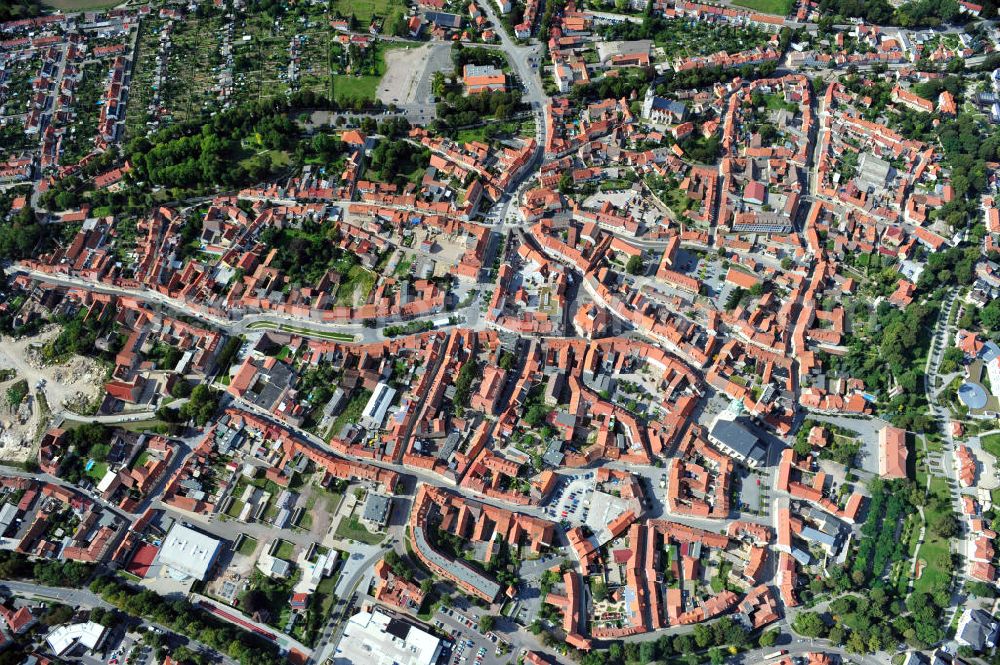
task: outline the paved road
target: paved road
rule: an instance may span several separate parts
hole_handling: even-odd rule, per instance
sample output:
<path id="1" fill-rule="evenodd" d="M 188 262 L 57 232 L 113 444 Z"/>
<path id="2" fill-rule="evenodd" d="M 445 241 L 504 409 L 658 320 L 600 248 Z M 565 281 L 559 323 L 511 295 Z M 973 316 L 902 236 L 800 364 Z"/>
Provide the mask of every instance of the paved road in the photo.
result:
<path id="1" fill-rule="evenodd" d="M 332 656 L 342 636 L 342 631 L 346 625 L 347 613 L 358 594 L 365 594 L 367 589 L 361 587 L 361 582 L 368 578 L 369 573 L 375 565 L 385 554 L 386 550 L 378 549 L 371 553 L 357 566 L 348 579 L 337 587 L 349 590 L 346 593 L 339 595 L 336 602 L 331 610 L 330 616 L 317 643 L 323 645 L 313 653 L 315 662 L 321 663 Z"/>
<path id="2" fill-rule="evenodd" d="M 536 149 L 519 179 L 511 183 L 509 188 L 512 195 L 500 201 L 495 212 L 496 218 L 503 226 L 509 214 L 509 209 L 512 204 L 516 204 L 518 193 L 523 185 L 534 173 L 537 165 L 543 157 L 546 138 L 543 113 L 550 100 L 546 94 L 540 76 L 540 60 L 543 50 L 540 44 L 525 46 L 518 45 L 513 41 L 495 12 L 492 0 L 476 0 L 476 4 L 484 13 L 487 19 L 493 24 L 501 42 L 499 46 L 507 56 L 524 88 L 523 102 L 530 106 L 536 125 Z M 538 64 L 537 70 L 533 65 Z"/>
<path id="3" fill-rule="evenodd" d="M 887 665 L 890 661 L 889 657 L 881 654 L 871 655 L 863 655 L 853 654 L 841 648 L 834 646 L 823 640 L 796 640 L 789 644 L 753 650 L 727 659 L 726 663 L 749 665 L 757 665 L 764 662 L 763 657 L 781 648 L 788 652 L 786 657 L 803 657 L 806 653 L 819 652 L 839 656 L 842 664 L 853 663 L 861 665 Z"/>
<path id="4" fill-rule="evenodd" d="M 322 338 L 326 335 L 333 334 L 351 336 L 355 342 L 369 343 L 386 339 L 383 330 L 390 326 L 413 322 L 432 321 L 444 317 L 454 318 L 457 323 L 444 325 L 441 329 L 467 325 L 470 320 L 478 320 L 478 306 L 474 303 L 450 312 L 442 312 L 422 317 L 416 317 L 402 321 L 388 321 L 374 328 L 352 323 L 347 324 L 324 322 L 287 315 L 255 313 L 237 316 L 235 312 L 227 319 L 194 307 L 190 304 L 148 289 L 132 289 L 100 283 L 69 275 L 55 275 L 15 266 L 8 271 L 14 274 L 23 274 L 43 282 L 63 286 L 87 289 L 94 292 L 133 298 L 151 305 L 171 310 L 176 315 L 191 317 L 211 326 L 236 335 L 267 329 L 278 329 L 282 326 L 292 326 L 297 334 Z"/>

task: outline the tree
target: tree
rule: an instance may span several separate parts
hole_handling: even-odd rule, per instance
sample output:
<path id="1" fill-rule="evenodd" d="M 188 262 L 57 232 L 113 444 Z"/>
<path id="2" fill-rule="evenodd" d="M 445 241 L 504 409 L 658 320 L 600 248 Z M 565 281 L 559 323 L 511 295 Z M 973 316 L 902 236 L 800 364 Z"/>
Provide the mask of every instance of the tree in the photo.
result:
<path id="1" fill-rule="evenodd" d="M 853 653 L 868 653 L 868 645 L 861 634 L 857 631 L 852 631 L 847 639 L 846 646 L 847 650 Z"/>
<path id="2" fill-rule="evenodd" d="M 994 586 L 985 583 L 976 581 L 974 582 L 966 583 L 966 590 L 969 595 L 984 598 L 995 598 L 997 594 Z"/>
<path id="3" fill-rule="evenodd" d="M 825 636 L 828 632 L 828 627 L 820 614 L 810 611 L 803 611 L 796 616 L 791 626 L 795 632 L 803 636 L 815 638 Z"/>
<path id="4" fill-rule="evenodd" d="M 674 652 L 682 654 L 691 653 L 694 649 L 694 642 L 691 636 L 687 634 L 684 634 L 673 637 L 673 648 Z"/>
<path id="5" fill-rule="evenodd" d="M 780 630 L 776 629 L 768 631 L 762 633 L 759 638 L 758 643 L 760 647 L 765 648 L 773 646 L 777 643 L 777 639 L 780 635 Z"/>
<path id="6" fill-rule="evenodd" d="M 793 445 L 793 449 L 797 455 L 802 456 L 806 456 L 812 452 L 812 447 L 807 438 L 797 439 Z"/>
<path id="7" fill-rule="evenodd" d="M 188 402 L 181 406 L 179 410 L 180 415 L 183 420 L 192 420 L 199 426 L 204 426 L 210 419 L 218 408 L 221 393 L 204 384 L 198 384 L 192 391 Z"/>
<path id="8" fill-rule="evenodd" d="M 182 398 L 189 397 L 192 391 L 192 387 L 190 383 L 179 376 L 170 390 L 171 396 L 175 398 Z"/>
<path id="9" fill-rule="evenodd" d="M 953 512 L 949 511 L 936 516 L 930 525 L 932 531 L 944 538 L 951 538 L 957 533 L 958 527 L 957 521 Z"/>
<path id="10" fill-rule="evenodd" d="M 158 408 L 155 413 L 157 418 L 167 423 L 177 423 L 181 422 L 181 418 L 179 410 L 165 405 Z"/>
<path id="11" fill-rule="evenodd" d="M 1000 329 L 1000 301 L 994 300 L 980 311 L 980 319 L 985 326 L 991 330 L 996 330 Z"/>
<path id="12" fill-rule="evenodd" d="M 722 665 L 725 661 L 725 657 L 722 651 L 719 647 L 714 647 L 709 650 L 709 657 L 712 665 Z"/>
<path id="13" fill-rule="evenodd" d="M 491 615 L 482 615 L 479 620 L 479 628 L 480 632 L 485 633 L 492 631 L 495 627 L 496 623 L 496 617 Z"/>
<path id="14" fill-rule="evenodd" d="M 939 369 L 941 374 L 948 374 L 957 370 L 964 357 L 963 352 L 956 347 L 950 347 L 945 350 Z"/>
<path id="15" fill-rule="evenodd" d="M 730 293 L 725 304 L 725 308 L 727 311 L 735 308 L 738 306 L 746 291 L 740 287 L 735 287 Z"/>
<path id="16" fill-rule="evenodd" d="M 595 581 L 591 586 L 592 595 L 595 602 L 601 602 L 607 599 L 608 593 L 607 588 L 603 581 Z"/>
<path id="17" fill-rule="evenodd" d="M 837 598 L 830 603 L 829 608 L 832 614 L 836 616 L 848 614 L 854 612 L 859 599 L 855 596 L 848 595 Z"/>
<path id="18" fill-rule="evenodd" d="M 631 256 L 626 265 L 626 270 L 629 274 L 636 275 L 640 274 L 642 272 L 643 264 L 642 258 L 639 256 Z"/>
<path id="19" fill-rule="evenodd" d="M 567 171 L 561 177 L 558 183 L 558 190 L 561 194 L 568 195 L 572 193 L 574 189 L 574 182 L 571 173 Z"/>
<path id="20" fill-rule="evenodd" d="M 500 359 L 498 364 L 500 368 L 506 371 L 511 369 L 516 361 L 516 355 L 508 351 L 504 351 L 501 355 Z"/>

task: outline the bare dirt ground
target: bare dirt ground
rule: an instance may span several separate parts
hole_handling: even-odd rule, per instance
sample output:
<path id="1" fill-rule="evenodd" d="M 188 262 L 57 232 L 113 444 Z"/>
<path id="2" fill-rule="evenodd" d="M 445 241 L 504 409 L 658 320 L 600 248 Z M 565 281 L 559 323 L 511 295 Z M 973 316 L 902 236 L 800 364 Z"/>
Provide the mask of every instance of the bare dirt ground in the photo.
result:
<path id="1" fill-rule="evenodd" d="M 392 49 L 385 52 L 386 72 L 378 85 L 377 98 L 384 103 L 408 104 L 425 102 L 430 95 L 430 82 L 433 72 L 451 68 L 450 52 L 451 44 L 430 42 L 419 47 L 407 49 Z"/>
<path id="2" fill-rule="evenodd" d="M 44 365 L 40 351 L 41 347 L 58 334 L 58 327 L 52 325 L 37 336 L 18 339 L 0 337 L 0 368 L 15 370 L 16 377 L 0 385 L 0 459 L 11 461 L 23 461 L 33 457 L 37 441 L 46 424 L 49 413 L 75 409 L 92 402 L 100 395 L 105 375 L 105 369 L 93 359 L 77 356 L 62 364 Z M 27 381 L 29 394 L 16 411 L 7 403 L 6 390 L 22 378 Z M 44 401 L 39 399 L 39 393 L 44 394 Z"/>

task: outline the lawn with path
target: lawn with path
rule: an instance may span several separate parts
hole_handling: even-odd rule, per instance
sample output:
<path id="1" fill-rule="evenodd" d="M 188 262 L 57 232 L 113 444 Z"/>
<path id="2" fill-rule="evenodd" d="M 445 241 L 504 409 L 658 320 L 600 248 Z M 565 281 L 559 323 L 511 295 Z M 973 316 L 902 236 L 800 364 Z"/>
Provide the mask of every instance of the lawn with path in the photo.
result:
<path id="1" fill-rule="evenodd" d="M 335 535 L 340 538 L 353 540 L 371 545 L 375 545 L 381 542 L 384 538 L 384 534 L 374 534 L 369 531 L 360 523 L 356 517 L 341 518 L 336 530 Z"/>
<path id="2" fill-rule="evenodd" d="M 950 582 L 952 571 L 951 550 L 949 540 L 935 533 L 934 529 L 927 528 L 925 532 L 925 540 L 920 548 L 919 557 L 921 564 L 921 573 L 919 577 L 914 583 L 914 592 L 932 592 L 937 588 Z M 950 496 L 947 479 L 940 477 L 932 477 L 930 481 L 930 494 L 946 497 Z M 941 513 L 931 501 L 925 508 L 926 519 L 928 524 L 933 524 Z M 950 507 L 950 500 L 944 504 Z"/>

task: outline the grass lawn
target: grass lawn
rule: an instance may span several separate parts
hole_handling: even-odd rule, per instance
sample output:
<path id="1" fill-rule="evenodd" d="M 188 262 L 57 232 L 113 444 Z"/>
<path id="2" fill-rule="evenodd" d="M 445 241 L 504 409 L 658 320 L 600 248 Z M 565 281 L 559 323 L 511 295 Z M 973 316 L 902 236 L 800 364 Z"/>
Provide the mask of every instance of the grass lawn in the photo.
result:
<path id="1" fill-rule="evenodd" d="M 315 593 L 322 597 L 321 608 L 321 612 L 322 616 L 329 616 L 336 599 L 335 591 L 340 575 L 339 571 L 332 576 L 323 578 L 317 586 Z"/>
<path id="2" fill-rule="evenodd" d="M 151 419 L 121 423 L 116 426 L 131 432 L 143 432 L 166 433 L 169 428 L 168 423 L 159 419 L 153 418 Z"/>
<path id="3" fill-rule="evenodd" d="M 322 578 L 316 589 L 316 593 L 327 594 L 333 594 L 336 588 L 337 575 Z"/>
<path id="4" fill-rule="evenodd" d="M 661 200 L 676 216 L 681 217 L 688 210 L 692 208 L 695 202 L 687 196 L 688 195 L 676 186 L 671 188 L 660 196 Z"/>
<path id="5" fill-rule="evenodd" d="M 365 302 L 375 283 L 375 274 L 360 265 L 354 265 L 348 272 L 346 280 L 340 284 L 337 290 L 335 300 L 337 306 L 354 306 L 355 302 L 361 303 Z"/>
<path id="6" fill-rule="evenodd" d="M 734 0 L 733 4 L 749 8 L 764 13 L 785 16 L 790 13 L 794 3 L 789 0 Z"/>
<path id="7" fill-rule="evenodd" d="M 377 73 L 373 75 L 366 75 L 356 76 L 345 74 L 337 74 L 330 77 L 335 99 L 339 101 L 343 101 L 360 99 L 365 100 L 375 100 L 379 84 L 386 71 L 387 67 L 384 55 L 387 50 L 401 48 L 411 48 L 412 45 L 402 42 L 378 42 L 376 46 L 375 60 Z M 384 4 L 387 0 L 373 0 L 377 4 Z M 351 0 L 339 0 L 342 2 L 349 1 L 352 7 L 356 4 Z"/>
<path id="8" fill-rule="evenodd" d="M 281 332 L 286 332 L 300 334 L 309 337 L 328 339 L 338 341 L 351 342 L 355 341 L 355 336 L 342 333 L 321 331 L 317 331 L 284 324 L 275 324 L 271 322 L 263 321 L 251 323 L 248 328 L 255 331 L 260 330 L 277 330 Z M 227 374 L 222 382 L 226 385 L 229 385 L 230 377 Z"/>
<path id="9" fill-rule="evenodd" d="M 355 335 L 334 332 L 316 331 L 282 324 L 279 328 L 280 331 L 302 334 L 308 336 L 337 341 L 350 342 L 355 341 Z"/>
<path id="10" fill-rule="evenodd" d="M 108 469 L 107 463 L 101 462 L 95 462 L 95 463 L 86 474 L 90 478 L 99 483 L 107 473 Z"/>
<path id="11" fill-rule="evenodd" d="M 485 142 L 487 139 L 486 134 L 488 126 L 486 124 L 481 126 L 459 130 L 456 134 L 455 140 L 459 143 L 467 143 L 476 141 Z"/>
<path id="12" fill-rule="evenodd" d="M 106 8 L 110 8 L 120 4 L 119 0 L 43 0 L 41 4 L 45 6 L 69 12 Z"/>
<path id="13" fill-rule="evenodd" d="M 397 265 L 395 269 L 393 274 L 398 277 L 402 277 L 408 274 L 411 268 L 413 263 L 411 259 L 407 257 L 400 261 Z"/>
<path id="14" fill-rule="evenodd" d="M 919 578 L 914 582 L 914 591 L 931 593 L 937 588 L 948 583 L 950 579 L 951 557 L 948 542 L 928 532 L 928 536 L 921 547 L 919 558 L 926 563 Z"/>
<path id="15" fill-rule="evenodd" d="M 257 540 L 248 536 L 244 536 L 238 549 L 239 554 L 246 556 L 252 556 L 257 546 Z"/>
<path id="16" fill-rule="evenodd" d="M 455 140 L 460 143 L 464 143 L 476 141 L 487 142 L 493 137 L 504 138 L 522 135 L 522 125 L 516 121 L 500 122 L 492 119 L 480 126 L 459 130 L 456 134 Z M 531 120 L 523 124 L 530 126 L 532 137 L 534 134 L 534 124 Z"/>
<path id="17" fill-rule="evenodd" d="M 291 541 L 281 540 L 279 545 L 275 551 L 274 557 L 288 560 L 292 559 L 294 551 L 294 545 Z"/>
<path id="18" fill-rule="evenodd" d="M 245 505 L 244 502 L 236 498 L 228 509 L 225 514 L 234 519 L 238 518 L 243 509 Z"/>
<path id="19" fill-rule="evenodd" d="M 253 157 L 259 154 L 267 154 L 270 156 L 272 164 L 279 167 L 287 166 L 290 162 L 290 153 L 286 151 L 272 150 L 262 150 L 256 153 L 251 153 L 239 161 L 239 164 L 245 167 L 249 167 Z"/>
<path id="20" fill-rule="evenodd" d="M 922 450 L 918 447 L 916 455 L 915 466 L 915 481 L 917 486 L 921 488 L 926 487 L 927 469 L 925 456 Z"/>
<path id="21" fill-rule="evenodd" d="M 334 75 L 332 77 L 336 100 L 341 101 L 360 99 L 365 100 L 374 100 L 382 75 L 366 76 Z M 384 63 L 382 69 L 384 75 Z"/>
<path id="22" fill-rule="evenodd" d="M 338 509 L 343 498 L 343 494 L 324 488 L 317 487 L 312 491 L 316 492 L 316 496 L 322 498 L 326 512 L 332 516 Z"/>
<path id="23" fill-rule="evenodd" d="M 356 518 L 353 517 L 349 519 L 340 521 L 336 530 L 336 536 L 346 539 L 350 539 L 372 545 L 380 543 L 384 538 L 384 534 L 373 534 L 360 524 Z"/>
<path id="24" fill-rule="evenodd" d="M 388 13 L 390 9 L 399 4 L 397 0 L 335 0 L 332 4 L 333 11 L 344 16 L 349 16 L 353 14 L 359 22 L 370 22 L 373 16 L 385 17 Z"/>
<path id="25" fill-rule="evenodd" d="M 984 450 L 1000 460 L 1000 434 L 992 434 L 981 437 L 980 440 Z"/>
<path id="26" fill-rule="evenodd" d="M 371 395 L 371 391 L 366 390 L 362 390 L 353 397 L 337 417 L 327 434 L 328 439 L 335 434 L 340 432 L 345 424 L 358 422 Z"/>
<path id="27" fill-rule="evenodd" d="M 940 537 L 928 528 L 925 535 L 925 541 L 919 552 L 919 559 L 926 563 L 920 576 L 914 583 L 914 592 L 931 592 L 943 585 L 947 585 L 950 581 L 952 568 L 950 545 L 948 540 Z M 932 494 L 948 496 L 949 492 L 946 478 L 934 477 L 931 480 L 930 490 Z M 934 523 L 939 514 L 929 506 L 925 506 L 925 514 L 928 524 Z"/>

